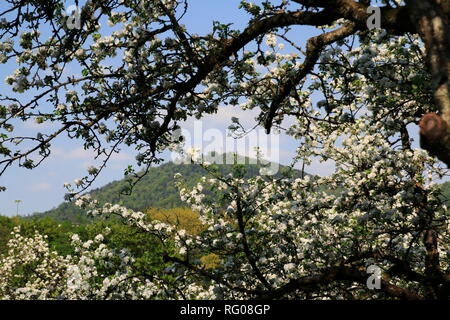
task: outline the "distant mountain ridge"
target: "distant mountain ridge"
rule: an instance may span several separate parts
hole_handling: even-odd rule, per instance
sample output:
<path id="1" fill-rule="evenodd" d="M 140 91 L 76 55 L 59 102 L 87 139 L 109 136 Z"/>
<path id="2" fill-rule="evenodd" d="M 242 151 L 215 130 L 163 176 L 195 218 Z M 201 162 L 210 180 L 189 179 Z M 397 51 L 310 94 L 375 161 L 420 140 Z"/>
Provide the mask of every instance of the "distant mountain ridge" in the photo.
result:
<path id="1" fill-rule="evenodd" d="M 156 167 L 150 168 L 146 176 L 135 186 L 131 195 L 125 195 L 120 192 L 128 185 L 125 179 L 114 181 L 100 188 L 90 191 L 91 196 L 96 199 L 101 203 L 108 203 L 120 204 L 131 209 L 141 211 L 150 208 L 160 208 L 169 209 L 179 207 L 188 207 L 185 203 L 181 201 L 178 191 L 174 183 L 174 174 L 181 173 L 189 186 L 193 186 L 204 176 L 208 175 L 207 171 L 197 164 L 176 164 L 172 162 L 168 162 Z M 45 212 L 35 213 L 30 216 L 31 219 L 45 217 L 49 216 L 59 221 L 69 221 L 73 223 L 86 223 L 90 220 L 83 211 L 70 202 L 64 202 L 57 207 Z M 247 163 L 242 165 L 245 169 L 245 177 L 253 177 L 258 175 L 262 165 L 255 163 L 253 159 L 240 157 L 237 163 Z M 224 176 L 232 172 L 232 165 L 226 164 L 217 164 L 216 166 Z M 284 172 L 290 168 L 279 164 L 279 172 Z M 301 176 L 301 171 L 295 170 L 295 175 Z"/>
<path id="2" fill-rule="evenodd" d="M 151 168 L 146 176 L 135 186 L 131 195 L 125 195 L 121 194 L 121 190 L 128 184 L 124 179 L 111 182 L 100 188 L 92 190 L 90 194 L 101 203 L 109 202 L 116 204 L 120 204 L 131 209 L 141 211 L 150 208 L 159 208 L 170 209 L 180 207 L 188 207 L 185 203 L 181 201 L 178 190 L 175 186 L 173 177 L 177 173 L 181 173 L 189 187 L 194 185 L 203 177 L 209 174 L 202 167 L 196 164 L 176 164 L 172 162 L 168 162 L 156 167 Z M 27 218 L 32 218 L 51 217 L 59 221 L 69 221 L 73 223 L 85 223 L 91 221 L 83 211 L 70 202 L 64 202 L 57 207 L 45 212 L 35 213 Z M 244 165 L 246 172 L 245 177 L 253 177 L 259 174 L 260 165 L 254 164 L 254 159 L 241 157 L 237 163 L 247 163 Z M 441 185 L 442 196 L 448 205 L 450 205 L 450 182 L 446 182 Z M 232 172 L 232 165 L 222 164 L 217 166 L 222 175 L 226 175 Z M 279 173 L 290 169 L 288 167 L 280 165 Z M 301 170 L 294 170 L 294 175 L 301 175 Z"/>

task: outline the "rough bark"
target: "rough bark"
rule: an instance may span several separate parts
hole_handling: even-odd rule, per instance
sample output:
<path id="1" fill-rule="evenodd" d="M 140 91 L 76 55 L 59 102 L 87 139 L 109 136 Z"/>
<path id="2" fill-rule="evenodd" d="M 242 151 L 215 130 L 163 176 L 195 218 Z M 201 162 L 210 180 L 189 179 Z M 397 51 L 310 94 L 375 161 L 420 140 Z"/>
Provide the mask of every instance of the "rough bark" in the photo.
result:
<path id="1" fill-rule="evenodd" d="M 446 164 L 450 167 L 450 61 L 450 31 L 448 15 L 446 12 L 449 6 L 449 1 L 433 0 L 406 0 L 410 14 L 411 21 L 415 21 L 417 30 L 419 34 L 424 42 L 426 50 L 427 65 L 433 79 L 434 100 L 440 111 L 440 114 L 428 114 L 423 117 L 421 121 L 421 146 Z"/>

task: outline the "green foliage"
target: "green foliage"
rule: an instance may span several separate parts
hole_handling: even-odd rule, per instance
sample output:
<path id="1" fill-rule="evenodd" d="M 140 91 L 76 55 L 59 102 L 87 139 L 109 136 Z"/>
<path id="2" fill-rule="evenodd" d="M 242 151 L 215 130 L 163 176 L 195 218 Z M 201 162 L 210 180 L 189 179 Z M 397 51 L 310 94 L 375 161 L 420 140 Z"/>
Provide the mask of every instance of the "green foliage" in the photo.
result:
<path id="1" fill-rule="evenodd" d="M 440 186 L 441 192 L 441 196 L 443 200 L 444 200 L 447 205 L 447 207 L 450 203 L 450 182 L 445 182 Z"/>
<path id="2" fill-rule="evenodd" d="M 6 248 L 6 244 L 7 242 L 10 238 L 10 234 L 14 226 L 16 226 L 17 222 L 17 218 L 10 218 L 8 217 L 0 216 L 0 253 L 5 252 Z"/>
<path id="3" fill-rule="evenodd" d="M 112 221 L 95 221 L 89 224 L 73 224 L 69 222 L 60 222 L 50 217 L 45 217 L 38 219 L 26 219 L 15 217 L 12 218 L 0 216 L 0 256 L 8 254 L 6 245 L 11 236 L 14 227 L 20 226 L 21 234 L 26 237 L 33 237 L 36 231 L 43 235 L 47 236 L 50 249 L 63 256 L 76 254 L 71 243 L 71 235 L 76 234 L 84 241 L 95 238 L 99 234 L 103 234 L 104 238 L 104 242 L 108 247 L 119 250 L 125 249 L 130 252 L 136 259 L 135 264 L 137 272 L 143 274 L 147 274 L 159 272 L 165 268 L 166 264 L 163 260 L 162 252 L 163 248 L 158 238 L 150 234 L 141 232 L 129 226 Z M 108 234 L 104 234 L 106 227 L 111 230 Z M 21 270 L 22 273 L 32 272 L 31 268 L 30 270 Z M 165 246 L 167 251 L 168 244 L 166 241 Z"/>
<path id="4" fill-rule="evenodd" d="M 137 277 L 147 277 L 154 274 L 168 282 L 177 281 L 173 276 L 163 271 L 171 264 L 164 260 L 164 256 L 171 251 L 173 256 L 178 256 L 173 240 L 169 239 L 162 243 L 155 235 L 141 232 L 114 219 L 107 220 L 90 218 L 72 203 L 63 203 L 59 207 L 44 213 L 39 213 L 29 217 L 0 217 L 0 255 L 8 254 L 6 244 L 11 237 L 11 233 L 14 227 L 19 226 L 21 234 L 26 237 L 32 237 L 36 232 L 46 236 L 50 250 L 64 256 L 77 254 L 71 244 L 71 236 L 76 233 L 83 242 L 93 239 L 99 234 L 104 235 L 104 242 L 108 247 L 119 250 L 126 249 L 135 259 L 133 263 L 133 269 Z M 186 186 L 190 188 L 199 182 L 203 176 L 208 176 L 208 172 L 200 166 L 196 164 L 177 165 L 173 163 L 168 163 L 151 169 L 149 173 L 134 189 L 132 194 L 128 196 L 120 193 L 128 185 L 127 178 L 113 182 L 101 188 L 92 191 L 92 196 L 102 202 L 117 203 L 138 210 L 146 212 L 150 219 L 174 225 L 179 230 L 183 230 L 192 235 L 199 235 L 205 231 L 205 226 L 200 222 L 198 213 L 184 207 L 174 182 L 175 173 L 182 173 Z M 253 177 L 259 174 L 259 170 L 261 166 L 252 164 L 237 164 L 233 165 L 213 165 L 210 169 L 219 174 L 225 176 L 231 173 L 243 178 Z M 220 257 L 213 253 L 200 250 L 191 252 L 190 259 L 199 261 L 204 268 L 211 269 L 218 268 L 222 263 Z M 33 265 L 26 265 L 27 269 L 19 270 L 20 274 L 32 274 Z M 278 175 L 285 175 L 289 174 L 287 167 L 281 167 Z M 294 175 L 300 175 L 300 171 L 294 171 Z M 105 233 L 105 229 L 109 228 L 110 232 Z M 106 269 L 104 274 L 109 273 Z"/>

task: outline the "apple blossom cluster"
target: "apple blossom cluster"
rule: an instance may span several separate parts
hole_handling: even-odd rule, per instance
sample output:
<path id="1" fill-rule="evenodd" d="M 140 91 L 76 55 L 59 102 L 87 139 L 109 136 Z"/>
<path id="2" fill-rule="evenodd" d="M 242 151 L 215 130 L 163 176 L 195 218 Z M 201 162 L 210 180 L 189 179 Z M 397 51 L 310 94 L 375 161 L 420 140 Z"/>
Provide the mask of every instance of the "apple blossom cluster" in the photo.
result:
<path id="1" fill-rule="evenodd" d="M 148 166 L 159 161 L 158 154 L 172 144 L 171 136 L 179 127 L 177 123 L 191 116 L 199 117 L 217 111 L 219 104 L 238 104 L 251 96 L 260 97 L 254 104 L 261 105 L 273 94 L 274 84 L 280 83 L 292 66 L 299 66 L 297 55 L 275 53 L 276 35 L 269 33 L 266 42 L 258 38 L 257 43 L 268 48 L 259 53 L 244 47 L 222 61 L 215 61 L 217 51 L 221 50 L 229 37 L 237 33 L 229 25 L 216 23 L 211 33 L 204 35 L 192 34 L 177 20 L 185 14 L 184 1 L 113 1 L 109 4 L 113 10 L 105 10 L 102 0 L 80 2 L 81 26 L 75 29 L 67 27 L 67 12 L 61 7 L 55 7 L 54 28 L 50 34 L 38 32 L 43 16 L 33 16 L 31 4 L 25 6 L 32 18 L 24 20 L 18 11 L 19 19 L 0 24 L 0 33 L 4 33 L 0 41 L 0 61 L 6 63 L 15 59 L 18 67 L 5 79 L 14 93 L 33 93 L 30 100 L 5 96 L 0 107 L 0 127 L 11 133 L 0 138 L 0 153 L 6 157 L 3 165 L 16 161 L 27 168 L 33 168 L 51 154 L 51 142 L 63 132 L 67 132 L 70 138 L 82 138 L 86 149 L 93 149 L 104 163 L 123 144 L 134 147 L 139 153 L 137 157 L 138 165 Z M 25 121 L 31 119 L 40 123 L 51 122 L 61 127 L 58 131 L 42 133 L 41 140 L 34 137 L 14 138 L 14 121 L 19 118 Z M 288 9 L 290 2 L 285 0 L 276 5 L 268 2 L 261 6 L 242 1 L 241 6 L 257 18 Z M 80 179 L 78 187 L 82 191 L 88 188 L 105 166 L 101 165 L 95 173 Z M 269 68 L 271 72 L 259 80 L 257 68 L 262 66 Z M 78 70 L 75 74 L 66 76 L 68 68 Z M 35 143 L 36 147 L 25 151 L 27 143 Z M 282 59 L 289 59 L 289 63 L 279 65 Z M 16 27 L 21 35 L 14 37 Z M 39 153 L 39 157 L 32 157 L 33 152 Z"/>
<path id="2" fill-rule="evenodd" d="M 0 277 L 1 281 L 0 288 L 0 297 L 3 299 L 45 299 L 50 297 L 54 294 L 56 290 L 64 285 L 65 281 L 64 274 L 66 270 L 68 262 L 66 258 L 58 256 L 56 252 L 50 251 L 44 235 L 37 234 L 32 238 L 25 238 L 20 235 L 19 229 L 15 229 L 12 238 L 8 243 L 8 252 L 6 257 L 2 257 L 0 264 Z M 27 279 L 20 274 L 20 269 L 33 268 L 33 275 Z"/>
<path id="3" fill-rule="evenodd" d="M 60 256 L 56 251 L 51 251 L 46 240 L 46 236 L 37 233 L 32 237 L 25 237 L 20 234 L 20 229 L 16 228 L 12 234 L 12 238 L 8 243 L 8 254 L 0 259 L 0 299 L 7 299 L 98 299 L 148 299 L 165 296 L 156 283 L 134 276 L 131 266 L 133 259 L 126 250 L 109 249 L 103 242 L 104 236 L 100 233 L 93 240 L 82 242 L 77 234 L 72 235 L 72 245 L 76 253 L 72 256 Z"/>
<path id="4" fill-rule="evenodd" d="M 206 275 L 196 270 L 211 282 L 197 298 L 245 298 L 254 297 L 268 286 L 274 290 L 288 284 L 291 280 L 318 272 L 325 266 L 333 266 L 367 253 L 378 252 L 379 256 L 370 256 L 361 259 L 362 266 L 368 266 L 375 263 L 387 271 L 392 265 L 391 257 L 402 257 L 406 255 L 414 262 L 414 272 L 424 273 L 424 250 L 420 235 L 422 231 L 416 229 L 424 215 L 433 212 L 436 221 L 448 221 L 448 212 L 439 197 L 431 175 L 424 176 L 424 172 L 442 174 L 441 170 L 425 152 L 419 149 L 401 150 L 388 140 L 392 132 L 389 119 L 381 119 L 375 126 L 363 115 L 339 131 L 334 127 L 319 125 L 310 127 L 309 134 L 315 137 L 308 153 L 314 152 L 317 157 L 335 161 L 336 171 L 329 176 L 317 177 L 308 175 L 277 178 L 258 177 L 247 179 L 231 176 L 223 177 L 212 171 L 212 178 L 205 177 L 191 189 L 185 186 L 181 174 L 175 176 L 182 200 L 199 213 L 200 219 L 208 228 L 198 236 L 190 236 L 183 230 L 177 231 L 156 221 L 151 224 L 143 224 L 144 215 L 116 205 L 106 205 L 99 211 L 89 211 L 95 213 L 120 215 L 128 223 L 148 232 L 158 231 L 162 239 L 173 238 L 178 249 L 178 254 L 187 258 L 174 261 L 173 271 L 185 275 L 189 270 L 196 269 L 194 260 L 190 266 L 180 263 L 189 260 L 190 252 L 207 251 L 220 257 L 221 264 Z M 448 267 L 448 244 L 441 242 L 439 248 L 443 269 Z M 330 286 L 320 293 L 345 298 L 345 290 Z M 447 237 L 449 231 L 445 224 L 436 224 L 443 238 Z M 412 290 L 419 290 L 414 282 L 407 286 Z M 355 286 L 353 290 L 363 293 L 365 288 Z M 290 296 L 306 298 L 306 294 L 296 293 Z M 305 149 L 299 148 L 298 152 L 300 157 Z M 400 278 L 397 284 L 404 285 Z M 211 202 L 211 190 L 214 194 Z"/>
<path id="5" fill-rule="evenodd" d="M 137 6 L 134 0 L 112 1 L 122 10 L 115 12 L 102 12 L 101 1 L 87 1 L 82 11 L 84 24 L 80 30 L 59 30 L 65 37 L 54 34 L 49 38 L 35 31 L 21 33 L 19 43 L 1 37 L 0 62 L 6 63 L 15 58 L 19 67 L 5 79 L 14 93 L 38 91 L 32 100 L 23 102 L 13 97 L 3 99 L 0 108 L 0 154 L 11 158 L 0 163 L 7 168 L 15 160 L 28 169 L 37 165 L 26 153 L 14 149 L 23 142 L 37 142 L 40 156 L 48 156 L 52 140 L 63 131 L 73 138 L 83 138 L 84 146 L 107 158 L 122 145 L 132 146 L 138 151 L 137 162 L 148 166 L 159 161 L 158 153 L 177 144 L 172 135 L 188 117 L 215 113 L 221 104 L 262 111 L 256 120 L 259 125 L 271 124 L 299 141 L 294 162 L 308 167 L 314 160 L 334 164 L 334 172 L 325 176 L 309 175 L 292 167 L 279 175 L 244 178 L 239 170 L 225 177 L 207 163 L 201 164 L 211 173 L 192 187 L 186 186 L 181 175 L 174 177 L 181 199 L 197 213 L 205 229 L 195 235 L 116 204 L 101 204 L 87 196 L 81 196 L 67 183 L 69 198 L 93 217 L 114 216 L 138 231 L 156 236 L 164 247 L 163 260 L 171 265 L 160 274 L 149 275 L 136 269 L 131 254 L 122 248 L 109 248 L 103 244 L 103 234 L 85 242 L 72 235 L 73 256 L 61 256 L 51 251 L 43 235 L 25 238 L 15 229 L 8 254 L 0 259 L 0 297 L 8 299 L 137 299 L 163 298 L 180 299 L 247 299 L 251 298 L 350 299 L 386 298 L 398 292 L 435 297 L 432 281 L 440 281 L 448 287 L 450 241 L 449 214 L 434 179 L 448 174 L 437 161 L 415 145 L 411 130 L 423 114 L 436 111 L 430 74 L 426 71 L 423 45 L 415 35 L 395 36 L 382 30 L 373 30 L 339 40 L 319 50 L 317 64 L 306 73 L 273 108 L 283 88 L 287 87 L 311 57 L 288 38 L 288 27 L 257 31 L 258 23 L 240 32 L 225 24 L 214 23 L 212 32 L 204 35 L 190 34 L 179 18 L 187 11 L 183 1 L 143 1 Z M 280 12 L 288 12 L 294 1 L 265 2 L 260 5 L 241 0 L 241 7 L 253 17 L 251 22 L 263 20 L 268 24 Z M 29 138 L 13 139 L 15 120 L 36 119 L 61 124 L 60 131 Z M 361 271 L 372 264 L 382 269 L 385 290 L 375 291 L 368 288 Z M 75 187 L 86 189 L 102 170 L 103 166 L 87 168 L 89 176 L 74 181 Z M 213 255 L 220 262 L 206 269 L 199 258 L 201 252 Z M 348 24 L 344 18 L 322 24 L 325 32 Z M 81 66 L 80 75 L 66 77 L 65 70 L 73 65 Z M 14 33 L 12 22 L 0 22 L 0 31 Z M 201 163 L 198 150 L 190 150 L 189 157 Z M 45 100 L 51 103 L 51 112 L 39 105 Z M 100 31 L 102 19 L 108 21 L 108 28 Z M 23 268 L 33 268 L 34 274 L 22 273 Z M 164 280 L 168 274 L 176 281 Z"/>
<path id="6" fill-rule="evenodd" d="M 324 86 L 324 100 L 315 107 L 310 103 L 300 105 L 294 98 L 290 101 L 295 108 L 308 110 L 297 117 L 288 132 L 301 141 L 297 154 L 298 159 L 309 161 L 314 157 L 322 161 L 334 161 L 336 169 L 333 174 L 323 177 L 305 175 L 301 177 L 289 176 L 272 179 L 261 177 L 246 179 L 238 177 L 221 177 L 213 173 L 214 178 L 205 178 L 191 190 L 184 185 L 180 176 L 176 176 L 181 198 L 199 213 L 200 219 L 208 228 L 199 236 L 193 237 L 179 231 L 174 238 L 181 254 L 188 260 L 190 252 L 207 251 L 220 257 L 221 265 L 205 275 L 211 282 L 206 292 L 212 292 L 214 298 L 245 298 L 258 296 L 261 292 L 279 289 L 296 279 L 320 272 L 325 266 L 358 263 L 364 268 L 375 263 L 386 271 L 393 267 L 397 258 L 412 261 L 411 272 L 422 274 L 426 272 L 426 253 L 421 235 L 428 216 L 432 214 L 428 227 L 438 231 L 442 240 L 448 237 L 448 213 L 432 177 L 445 175 L 445 171 L 423 150 L 413 148 L 407 126 L 417 120 L 419 111 L 433 108 L 428 95 L 411 96 L 410 91 L 428 89 L 418 87 L 417 77 L 425 85 L 421 53 L 416 40 L 410 43 L 410 50 L 403 50 L 393 57 L 391 51 L 409 41 L 405 37 L 386 42 L 385 34 L 374 32 L 372 41 L 379 41 L 383 44 L 374 49 L 369 43 L 348 52 L 333 48 L 323 53 L 321 69 L 311 78 L 310 91 L 319 83 Z M 347 297 L 346 289 L 328 284 L 316 296 Z M 408 282 L 400 276 L 393 276 L 392 283 L 416 292 L 423 290 L 414 281 Z M 439 256 L 442 269 L 448 269 L 448 242 L 439 240 Z M 195 261 L 190 266 L 177 261 L 173 266 L 180 272 L 195 269 Z M 365 286 L 355 285 L 350 287 L 356 296 L 368 295 Z M 287 297 L 307 298 L 314 297 L 308 293 L 293 291 Z M 382 78 L 376 74 L 388 65 L 393 72 Z M 349 79 L 341 77 L 348 68 L 359 76 L 349 74 Z M 385 105 L 396 105 L 395 114 Z M 321 120 L 324 114 L 321 108 L 327 109 L 327 119 Z M 298 93 L 308 98 L 312 91 Z M 215 196 L 211 202 L 211 189 Z M 368 293 L 377 296 L 378 292 Z"/>

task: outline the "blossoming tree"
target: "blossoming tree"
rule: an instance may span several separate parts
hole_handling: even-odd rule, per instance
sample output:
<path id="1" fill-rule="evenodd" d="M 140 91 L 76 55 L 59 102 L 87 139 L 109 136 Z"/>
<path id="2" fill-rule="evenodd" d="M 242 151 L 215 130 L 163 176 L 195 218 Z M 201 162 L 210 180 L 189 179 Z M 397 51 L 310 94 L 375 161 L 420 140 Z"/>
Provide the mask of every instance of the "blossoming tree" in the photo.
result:
<path id="1" fill-rule="evenodd" d="M 322 177 L 285 175 L 281 177 L 258 176 L 247 180 L 238 175 L 223 177 L 206 163 L 201 164 L 212 173 L 192 189 L 185 187 L 181 176 L 175 176 L 183 200 L 198 212 L 205 230 L 195 235 L 117 205 L 99 206 L 96 201 L 80 195 L 100 173 L 102 168 L 89 168 L 89 175 L 77 181 L 79 189 L 70 194 L 91 215 L 118 215 L 128 224 L 169 244 L 163 256 L 169 267 L 154 275 L 132 269 L 130 255 L 102 245 L 102 235 L 85 244 L 74 234 L 73 243 L 80 255 L 64 257 L 50 251 L 42 235 L 23 239 L 18 229 L 9 245 L 11 253 L 0 262 L 0 295 L 9 298 L 271 298 L 334 298 L 367 299 L 371 298 L 434 299 L 450 297 L 449 242 L 449 214 L 432 179 L 446 174 L 439 161 L 449 164 L 450 93 L 448 21 L 449 1 L 425 0 L 387 1 L 321 0 L 266 1 L 256 4 L 242 0 L 240 5 L 251 17 L 245 30 L 234 30 L 228 25 L 216 23 L 211 31 L 203 35 L 191 34 L 182 22 L 190 1 L 161 0 L 153 1 L 111 0 L 82 2 L 72 16 L 66 17 L 60 1 L 6 1 L 0 24 L 2 38 L 0 60 L 5 64 L 15 58 L 19 68 L 5 80 L 16 93 L 32 92 L 34 96 L 29 102 L 20 95 L 3 96 L 0 114 L 2 133 L 0 137 L 1 173 L 14 162 L 31 169 L 49 156 L 53 139 L 64 133 L 80 139 L 106 161 L 122 145 L 133 145 L 139 152 L 137 162 L 145 167 L 159 161 L 159 153 L 177 143 L 172 134 L 187 117 L 215 113 L 220 104 L 237 105 L 241 108 L 261 110 L 257 121 L 268 133 L 277 128 L 298 139 L 296 161 L 331 160 L 337 165 L 333 174 Z M 55 122 L 61 126 L 51 134 L 20 138 L 14 135 L 14 123 L 30 119 Z M 304 43 L 291 41 L 292 33 L 301 26 L 314 26 L 321 32 Z M 371 5 L 379 5 L 380 28 L 368 29 Z M 420 124 L 422 149 L 414 149 L 409 129 Z M 199 259 L 200 253 L 214 254 L 219 263 L 206 269 Z M 379 285 L 368 286 L 369 270 L 379 269 Z M 65 74 L 66 66 L 80 66 L 80 74 Z M 23 266 L 34 266 L 34 277 L 20 271 Z M 292 120 L 288 129 L 280 125 L 286 117 Z M 293 52 L 286 54 L 282 46 L 289 45 Z M 107 18 L 109 28 L 99 26 Z M 41 25 L 47 26 L 45 34 L 39 32 Z"/>

